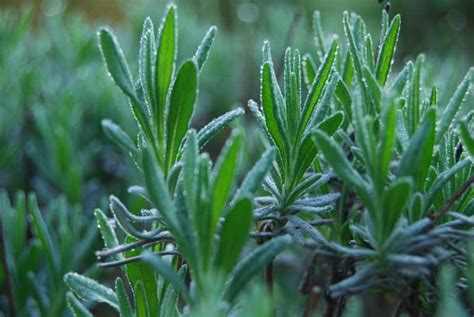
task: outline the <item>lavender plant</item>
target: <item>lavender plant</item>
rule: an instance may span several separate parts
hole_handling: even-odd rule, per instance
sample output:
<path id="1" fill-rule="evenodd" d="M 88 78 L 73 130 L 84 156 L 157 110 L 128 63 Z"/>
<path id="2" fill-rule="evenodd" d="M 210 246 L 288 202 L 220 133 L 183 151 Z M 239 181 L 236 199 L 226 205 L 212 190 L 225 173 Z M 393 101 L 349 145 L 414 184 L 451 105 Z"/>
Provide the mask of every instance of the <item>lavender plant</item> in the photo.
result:
<path id="1" fill-rule="evenodd" d="M 264 153 L 237 186 L 237 171 L 243 140 L 241 130 L 233 132 L 215 163 L 200 149 L 214 134 L 243 113 L 242 108 L 232 111 L 213 121 L 197 132 L 190 125 L 196 99 L 198 74 L 207 57 L 215 32 L 211 27 L 193 58 L 184 62 L 175 75 L 176 35 L 176 7 L 170 6 L 164 18 L 156 42 L 151 19 L 145 21 L 140 44 L 138 80 L 133 80 L 120 48 L 110 31 L 100 30 L 99 37 L 103 57 L 111 77 L 128 98 L 140 132 L 134 141 L 117 125 L 108 120 L 102 122 L 107 135 L 131 156 L 143 174 L 144 186 L 130 186 L 129 192 L 144 199 L 147 207 L 139 211 L 131 210 L 115 196 L 110 197 L 111 220 L 99 209 L 95 214 L 106 248 L 96 253 L 103 268 L 120 266 L 123 274 L 116 282 L 114 290 L 78 273 L 67 273 L 64 279 L 71 291 L 66 297 L 75 315 L 89 316 L 89 302 L 106 303 L 124 316 L 173 315 L 210 316 L 256 314 L 259 303 L 251 300 L 253 307 L 242 307 L 246 288 L 256 275 L 264 271 L 268 287 L 272 289 L 273 259 L 292 242 L 311 252 L 300 289 L 308 297 L 302 315 L 309 316 L 317 310 L 324 310 L 325 316 L 340 316 L 346 313 L 346 300 L 375 292 L 392 298 L 394 315 L 405 313 L 415 316 L 465 311 L 465 303 L 446 304 L 455 278 L 443 269 L 438 280 L 438 268 L 446 264 L 461 272 L 459 294 L 467 295 L 472 279 L 472 258 L 466 250 L 472 235 L 474 203 L 472 149 L 472 113 L 463 103 L 472 85 L 473 69 L 469 70 L 446 105 L 438 101 L 442 85 L 428 83 L 423 76 L 426 67 L 423 55 L 407 63 L 397 75 L 392 69 L 401 22 L 400 15 L 391 19 L 383 12 L 381 31 L 377 46 L 360 16 L 344 13 L 343 22 L 347 46 L 333 36 L 330 43 L 322 29 L 319 13 L 314 13 L 316 52 L 314 56 L 289 48 L 285 54 L 281 88 L 273 64 L 269 42 L 264 43 L 261 72 L 260 107 L 252 100 L 248 105 L 263 133 Z M 444 292 L 437 292 L 439 282 L 447 287 Z M 271 309 L 264 308 L 262 315 L 274 315 Z M 255 238 L 260 246 L 251 245 L 249 238 Z"/>

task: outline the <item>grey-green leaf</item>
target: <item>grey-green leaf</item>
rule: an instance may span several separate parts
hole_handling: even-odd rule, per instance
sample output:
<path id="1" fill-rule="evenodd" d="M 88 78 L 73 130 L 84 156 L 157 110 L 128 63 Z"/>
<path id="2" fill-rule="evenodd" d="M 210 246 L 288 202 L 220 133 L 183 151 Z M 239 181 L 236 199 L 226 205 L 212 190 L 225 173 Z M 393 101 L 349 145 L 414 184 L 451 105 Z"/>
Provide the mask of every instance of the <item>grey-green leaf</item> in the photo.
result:
<path id="1" fill-rule="evenodd" d="M 135 91 L 132 77 L 129 68 L 122 51 L 117 42 L 113 34 L 108 29 L 101 29 L 98 34 L 101 51 L 109 74 L 114 81 L 125 94 L 132 99 L 136 99 Z"/>
<path id="2" fill-rule="evenodd" d="M 198 139 L 199 147 L 201 148 L 205 146 L 210 139 L 214 137 L 214 136 L 231 122 L 246 113 L 241 107 L 236 109 L 228 112 L 214 119 L 209 123 L 201 129 L 199 131 L 197 135 Z"/>
<path id="3" fill-rule="evenodd" d="M 448 104 L 444 110 L 439 121 L 436 138 L 437 142 L 439 142 L 446 132 L 453 121 L 461 106 L 466 95 L 473 80 L 474 72 L 474 68 L 470 68 L 466 75 L 460 84 L 457 88 L 454 94 L 449 101 Z"/>
<path id="4" fill-rule="evenodd" d="M 138 152 L 137 148 L 131 139 L 126 132 L 121 129 L 120 126 L 116 125 L 115 123 L 108 119 L 101 120 L 101 124 L 107 137 L 108 137 L 123 150 L 127 152 L 132 154 L 133 156 L 137 156 Z"/>
<path id="5" fill-rule="evenodd" d="M 313 134 L 313 139 L 319 149 L 324 155 L 328 163 L 332 165 L 336 173 L 340 178 L 361 191 L 365 192 L 367 187 L 368 187 L 366 183 L 359 174 L 352 166 L 342 151 L 340 147 L 323 132 L 317 129 Z"/>
<path id="6" fill-rule="evenodd" d="M 153 155 L 148 148 L 145 148 L 143 154 L 143 167 L 148 194 L 158 210 L 168 223 L 168 225 L 175 225 L 174 205 L 164 179 L 163 173 L 153 157 Z"/>
<path id="7" fill-rule="evenodd" d="M 210 49 L 212 45 L 217 31 L 217 27 L 216 26 L 212 26 L 207 32 L 193 57 L 198 67 L 199 72 L 203 67 L 208 57 Z"/>
<path id="8" fill-rule="evenodd" d="M 226 288 L 224 294 L 224 298 L 231 302 L 236 298 L 250 280 L 268 264 L 278 254 L 291 242 L 291 238 L 288 236 L 280 236 L 269 241 L 256 249 L 241 261 L 239 263 L 226 284 Z"/>
<path id="9" fill-rule="evenodd" d="M 134 315 L 131 304 L 128 297 L 124 284 L 121 278 L 117 277 L 115 281 L 115 285 L 116 293 L 118 299 L 119 309 L 121 317 L 133 317 Z"/>
<path id="10" fill-rule="evenodd" d="M 106 287 L 91 279 L 76 273 L 71 272 L 64 275 L 64 281 L 69 288 L 73 291 L 75 295 L 84 300 L 93 301 L 99 303 L 106 303 L 108 304 L 117 310 L 119 310 L 118 300 L 117 296 L 112 289 Z"/>
<path id="11" fill-rule="evenodd" d="M 69 307 L 74 317 L 91 317 L 93 316 L 81 302 L 76 298 L 72 292 L 68 292 L 66 295 L 66 299 Z"/>
<path id="12" fill-rule="evenodd" d="M 167 280 L 174 289 L 178 292 L 182 293 L 185 298 L 188 302 L 191 300 L 188 289 L 186 287 L 183 280 L 174 270 L 170 265 L 162 260 L 157 256 L 150 253 L 145 252 L 143 255 L 143 261 L 156 271 L 160 275 Z"/>
<path id="13" fill-rule="evenodd" d="M 100 230 L 106 249 L 111 249 L 117 247 L 119 244 L 117 237 L 114 230 L 108 221 L 108 220 L 104 213 L 100 209 L 96 209 L 94 212 L 99 230 Z M 123 254 L 118 254 L 113 256 L 116 260 L 123 258 Z"/>

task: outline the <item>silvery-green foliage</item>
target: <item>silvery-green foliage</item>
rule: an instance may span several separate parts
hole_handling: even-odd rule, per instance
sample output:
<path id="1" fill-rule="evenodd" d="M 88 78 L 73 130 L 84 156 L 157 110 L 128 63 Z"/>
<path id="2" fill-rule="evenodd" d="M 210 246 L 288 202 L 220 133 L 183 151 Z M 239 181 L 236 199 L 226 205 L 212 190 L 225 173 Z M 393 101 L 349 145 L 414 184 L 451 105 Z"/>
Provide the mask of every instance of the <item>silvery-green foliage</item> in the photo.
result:
<path id="1" fill-rule="evenodd" d="M 316 158 L 318 151 L 311 138 L 311 132 L 317 127 L 333 135 L 345 119 L 342 111 L 334 111 L 331 107 L 338 82 L 338 75 L 332 70 L 338 53 L 338 45 L 334 40 L 318 69 L 314 71 L 314 78 L 307 87 L 303 87 L 303 74 L 301 57 L 299 51 L 288 48 L 285 53 L 283 72 L 283 91 L 280 87 L 274 68 L 269 43 L 265 42 L 263 48 L 263 64 L 261 68 L 261 108 L 252 99 L 248 105 L 262 129 L 267 136 L 270 144 L 277 149 L 272 170 L 265 178 L 263 189 L 267 195 L 255 198 L 257 208 L 254 212 L 254 218 L 259 224 L 259 232 L 254 237 L 261 238 L 269 238 L 280 235 L 290 234 L 295 242 L 311 248 L 316 244 L 326 244 L 326 238 L 314 227 L 331 222 L 330 216 L 339 197 L 339 192 L 329 191 L 326 184 L 331 179 L 331 175 L 322 171 L 319 162 Z M 307 240 L 306 235 L 312 239 Z"/>
<path id="2" fill-rule="evenodd" d="M 425 58 L 422 54 L 413 62 L 408 62 L 399 74 L 390 74 L 400 26 L 400 17 L 396 16 L 389 22 L 385 12 L 379 48 L 374 48 L 360 16 L 345 13 L 343 20 L 348 49 L 340 56 L 342 63 L 338 63 L 339 87 L 335 92 L 336 100 L 335 108 L 342 110 L 349 119 L 333 137 L 321 129 L 316 129 L 312 134 L 315 144 L 325 161 L 324 165 L 330 167 L 343 182 L 345 188 L 356 193 L 363 206 L 351 208 L 350 212 L 363 214 L 359 221 L 350 221 L 349 226 L 352 239 L 341 244 L 333 243 L 323 248 L 343 258 L 351 258 L 355 263 L 355 274 L 329 287 L 330 296 L 337 297 L 360 292 L 368 288 L 384 285 L 393 287 L 400 292 L 413 281 L 424 282 L 432 276 L 439 265 L 447 261 L 461 267 L 466 260 L 461 250 L 465 247 L 465 242 L 473 237 L 469 229 L 473 224 L 473 163 L 469 152 L 470 136 L 468 118 L 460 121 L 459 115 L 463 107 L 463 102 L 472 84 L 474 71 L 470 69 L 446 105 L 438 103 L 439 86 L 427 84 L 423 74 L 425 67 Z M 308 66 L 307 77 L 314 73 Z M 347 205 L 346 195 L 342 204 Z"/>
<path id="3" fill-rule="evenodd" d="M 140 131 L 136 142 L 111 120 L 104 120 L 102 124 L 108 136 L 131 156 L 143 172 L 145 186 L 132 186 L 129 191 L 144 199 L 148 207 L 137 214 L 131 211 L 115 196 L 110 196 L 110 209 L 113 215 L 113 221 L 107 218 L 100 209 L 95 214 L 106 248 L 96 253 L 103 267 L 121 266 L 133 291 L 131 302 L 121 288 L 122 281 L 117 281 L 117 288 L 115 292 L 88 278 L 74 273 L 68 273 L 64 278 L 72 293 L 67 297 L 72 311 L 83 313 L 87 311 L 77 298 L 107 303 L 124 315 L 129 313 L 139 315 L 144 314 L 166 316 L 179 315 L 183 308 L 177 305 L 180 298 L 184 299 L 184 312 L 191 311 L 208 299 L 209 290 L 218 288 L 218 300 L 225 312 L 230 310 L 247 283 L 289 243 L 288 238 L 280 237 L 252 251 L 240 261 L 252 224 L 252 198 L 272 164 L 274 151 L 270 149 L 256 164 L 247 175 L 239 187 L 236 182 L 243 137 L 239 131 L 233 132 L 214 165 L 206 153 L 200 153 L 200 149 L 220 130 L 235 118 L 244 114 L 242 109 L 234 110 L 212 121 L 198 132 L 192 129 L 188 131 L 197 95 L 197 76 L 207 57 L 216 29 L 210 28 L 193 59 L 184 62 L 176 72 L 175 68 L 176 42 L 176 6 L 169 6 L 155 43 L 153 25 L 150 19 L 145 20 L 140 49 L 138 83 L 133 80 L 123 54 L 112 34 L 104 29 L 99 32 L 100 46 L 109 74 L 128 99 Z M 127 235 L 123 242 L 118 239 L 120 231 Z M 190 276 L 192 281 L 190 286 L 185 276 Z"/>
<path id="4" fill-rule="evenodd" d="M 178 38 L 177 25 L 177 9 L 175 5 L 168 5 L 157 34 L 153 22 L 149 17 L 145 20 L 140 40 L 140 45 L 138 61 L 138 75 L 135 79 L 131 73 L 125 57 L 115 37 L 110 30 L 104 28 L 99 31 L 98 36 L 101 51 L 108 72 L 111 78 L 128 99 L 131 111 L 136 120 L 139 132 L 137 137 L 131 137 L 119 126 L 108 120 L 103 120 L 102 125 L 107 135 L 121 148 L 130 155 L 136 162 L 140 161 L 141 148 L 148 147 L 154 154 L 154 158 L 160 166 L 165 176 L 169 175 L 182 154 L 183 141 L 190 126 L 198 94 L 198 76 L 207 59 L 216 34 L 216 27 L 211 27 L 196 50 L 193 57 L 184 61 L 180 65 L 177 61 Z M 204 146 L 210 138 L 236 118 L 244 113 L 241 109 L 237 109 L 221 116 L 200 131 L 200 146 Z"/>

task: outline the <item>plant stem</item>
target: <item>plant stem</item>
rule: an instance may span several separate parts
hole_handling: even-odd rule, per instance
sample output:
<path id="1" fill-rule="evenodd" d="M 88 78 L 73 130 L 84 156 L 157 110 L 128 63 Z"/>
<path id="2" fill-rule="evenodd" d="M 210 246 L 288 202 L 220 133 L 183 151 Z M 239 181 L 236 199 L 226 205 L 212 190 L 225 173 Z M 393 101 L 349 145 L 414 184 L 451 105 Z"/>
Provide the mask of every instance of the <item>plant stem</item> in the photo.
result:
<path id="1" fill-rule="evenodd" d="M 135 256 L 119 260 L 101 263 L 98 264 L 98 267 L 102 268 L 106 268 L 120 266 L 122 265 L 140 261 L 143 257 L 142 255 L 137 255 L 139 256 Z M 174 255 L 182 257 L 181 253 L 177 251 L 162 251 L 160 252 L 154 253 L 154 255 L 162 256 L 167 255 Z"/>
<path id="2" fill-rule="evenodd" d="M 102 258 L 110 256 L 139 247 L 145 246 L 151 246 L 158 243 L 165 242 L 172 242 L 174 241 L 172 237 L 168 235 L 164 235 L 151 239 L 147 239 L 134 242 L 127 244 L 120 245 L 116 247 L 109 249 L 96 252 L 96 258 Z"/>
<path id="3" fill-rule="evenodd" d="M 265 269 L 264 276 L 267 287 L 270 293 L 274 292 L 273 291 L 273 279 L 274 281 L 273 272 L 273 259 L 266 267 Z"/>
<path id="4" fill-rule="evenodd" d="M 311 261 L 306 270 L 302 281 L 299 287 L 299 291 L 304 294 L 308 294 L 303 315 L 305 317 L 311 316 L 316 307 L 320 297 L 321 291 L 320 287 L 316 286 L 315 268 L 315 264 L 317 259 L 318 253 L 314 252 Z"/>
<path id="5" fill-rule="evenodd" d="M 454 203 L 463 195 L 465 191 L 469 189 L 474 182 L 474 175 L 473 175 L 452 195 L 440 209 L 431 215 L 429 216 L 433 223 L 436 223 L 443 215 L 447 213 Z"/>
<path id="6" fill-rule="evenodd" d="M 353 259 L 344 259 L 338 258 L 333 264 L 331 277 L 327 285 L 335 284 L 353 274 L 354 274 L 354 263 Z M 342 296 L 334 300 L 327 291 L 325 297 L 327 302 L 326 311 L 324 315 L 326 317 L 341 317 L 344 311 L 347 298 L 346 296 Z"/>

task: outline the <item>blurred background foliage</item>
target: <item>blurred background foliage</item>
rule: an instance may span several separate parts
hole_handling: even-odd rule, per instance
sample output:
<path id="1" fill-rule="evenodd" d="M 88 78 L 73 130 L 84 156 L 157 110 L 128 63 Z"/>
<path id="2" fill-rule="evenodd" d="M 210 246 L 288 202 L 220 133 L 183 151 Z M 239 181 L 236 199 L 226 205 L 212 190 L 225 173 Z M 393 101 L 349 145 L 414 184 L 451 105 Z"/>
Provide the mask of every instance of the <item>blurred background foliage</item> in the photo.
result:
<path id="1" fill-rule="evenodd" d="M 107 139 L 100 126 L 101 119 L 109 118 L 134 134 L 135 125 L 132 121 L 126 100 L 107 77 L 97 46 L 96 31 L 100 25 L 112 25 L 130 62 L 138 55 L 137 43 L 132 40 L 140 36 L 143 18 L 150 16 L 157 22 L 169 0 L 1 0 L 0 6 L 0 185 L 12 199 L 16 191 L 35 192 L 42 210 L 47 210 L 47 202 L 61 196 L 65 197 L 64 203 L 74 207 L 63 209 L 81 213 L 91 224 L 93 208 L 105 208 L 109 193 L 125 198 L 126 187 L 137 182 L 138 173 L 130 160 Z M 286 46 L 294 46 L 305 52 L 315 53 L 310 18 L 314 10 L 320 10 L 324 29 L 342 34 L 342 11 L 355 11 L 363 17 L 371 31 L 379 29 L 380 18 L 384 5 L 375 0 L 177 0 L 180 23 L 179 35 L 187 41 L 179 41 L 180 60 L 185 56 L 190 56 L 210 25 L 218 26 L 218 34 L 201 78 L 195 126 L 201 126 L 211 118 L 221 114 L 238 104 L 245 104 L 249 98 L 258 99 L 261 46 L 265 38 L 271 41 L 278 73 Z M 431 69 L 424 76 L 436 79 L 452 89 L 444 89 L 446 96 L 440 96 L 441 102 L 450 96 L 468 67 L 474 64 L 474 0 L 423 0 L 411 1 L 391 0 L 390 15 L 401 13 L 402 27 L 397 55 L 400 63 L 416 57 L 420 52 L 426 53 Z M 223 134 L 220 140 L 208 146 L 211 154 L 218 152 L 227 135 Z M 247 115 L 244 123 L 247 135 L 252 135 L 253 123 Z M 246 144 L 251 148 L 259 141 L 249 137 Z M 135 206 L 135 210 L 140 207 L 138 202 L 127 201 L 127 206 Z M 4 289 L 4 282 L 0 275 L 0 289 Z M 136 71 L 137 65 L 131 63 L 132 73 Z M 281 297 L 292 302 L 284 293 Z M 41 275 L 40 269 L 36 269 L 35 274 Z M 254 160 L 251 155 L 246 160 Z"/>

